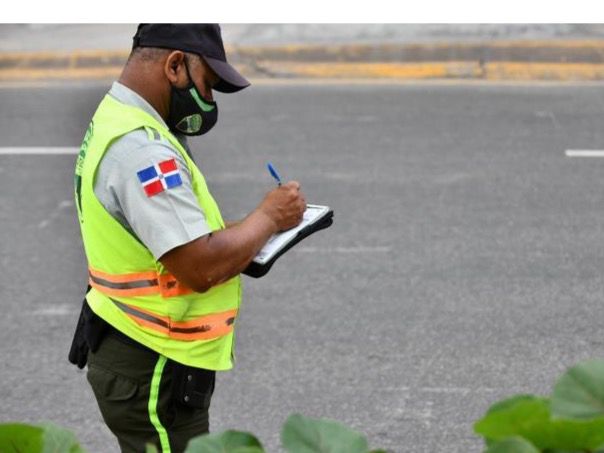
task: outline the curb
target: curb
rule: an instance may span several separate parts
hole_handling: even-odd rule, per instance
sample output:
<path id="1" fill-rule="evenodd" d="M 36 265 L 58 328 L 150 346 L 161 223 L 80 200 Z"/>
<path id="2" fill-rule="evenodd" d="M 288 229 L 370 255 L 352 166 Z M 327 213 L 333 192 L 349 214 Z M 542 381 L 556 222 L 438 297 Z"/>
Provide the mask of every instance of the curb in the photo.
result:
<path id="1" fill-rule="evenodd" d="M 329 45 L 298 45 L 255 47 L 226 47 L 229 59 L 246 77 L 256 79 L 291 78 L 322 78 L 345 79 L 365 78 L 401 80 L 448 79 L 468 79 L 502 81 L 530 81 L 534 80 L 561 81 L 589 81 L 604 80 L 604 40 L 585 41 L 497 41 L 486 43 L 363 44 Z M 117 78 L 129 54 L 128 50 L 96 50 L 67 52 L 0 52 L 0 78 L 2 82 L 81 79 L 86 80 Z"/>

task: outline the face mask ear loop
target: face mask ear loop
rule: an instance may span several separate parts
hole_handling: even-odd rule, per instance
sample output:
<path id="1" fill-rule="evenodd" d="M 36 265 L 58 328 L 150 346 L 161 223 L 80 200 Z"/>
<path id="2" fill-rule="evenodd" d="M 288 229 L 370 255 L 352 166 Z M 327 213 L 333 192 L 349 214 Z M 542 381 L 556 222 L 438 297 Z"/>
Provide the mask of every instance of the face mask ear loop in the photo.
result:
<path id="1" fill-rule="evenodd" d="M 189 89 L 194 87 L 197 91 L 197 88 L 190 74 L 190 72 L 188 68 L 188 63 L 187 65 L 188 58 L 186 54 L 185 53 L 183 61 L 185 66 L 185 68 L 189 82 L 188 87 Z"/>

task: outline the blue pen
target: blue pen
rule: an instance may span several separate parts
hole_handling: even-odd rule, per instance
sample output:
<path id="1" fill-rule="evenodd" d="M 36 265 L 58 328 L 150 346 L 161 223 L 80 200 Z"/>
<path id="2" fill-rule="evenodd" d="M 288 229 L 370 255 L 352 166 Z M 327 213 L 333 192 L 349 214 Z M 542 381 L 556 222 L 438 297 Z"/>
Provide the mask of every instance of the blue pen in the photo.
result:
<path id="1" fill-rule="evenodd" d="M 282 183 L 280 176 L 270 162 L 268 163 L 267 164 L 267 168 L 272 177 L 277 181 L 279 187 Z"/>

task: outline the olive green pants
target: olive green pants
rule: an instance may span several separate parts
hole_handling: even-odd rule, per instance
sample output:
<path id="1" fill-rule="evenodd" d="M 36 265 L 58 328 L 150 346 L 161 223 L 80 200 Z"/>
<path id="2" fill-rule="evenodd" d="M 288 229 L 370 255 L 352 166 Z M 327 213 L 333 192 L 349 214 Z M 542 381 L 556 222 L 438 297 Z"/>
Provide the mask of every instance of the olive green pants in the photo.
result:
<path id="1" fill-rule="evenodd" d="M 213 380 L 206 399 L 207 406 L 200 409 L 191 408 L 174 401 L 172 397 L 173 384 L 172 361 L 150 350 L 142 349 L 124 342 L 112 335 L 107 335 L 95 353 L 89 352 L 87 377 L 97 400 L 104 421 L 117 438 L 122 452 L 127 453 L 144 452 L 146 444 L 154 444 L 161 453 L 176 453 L 184 451 L 190 439 L 209 432 L 209 407 L 213 386 Z"/>

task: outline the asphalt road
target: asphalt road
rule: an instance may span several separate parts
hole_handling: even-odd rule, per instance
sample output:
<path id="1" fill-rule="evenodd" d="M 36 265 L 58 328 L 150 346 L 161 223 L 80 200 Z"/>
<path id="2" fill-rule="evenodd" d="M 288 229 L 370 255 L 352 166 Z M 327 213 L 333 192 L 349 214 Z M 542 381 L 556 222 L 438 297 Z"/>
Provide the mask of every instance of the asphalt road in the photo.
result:
<path id="1" fill-rule="evenodd" d="M 504 86 L 477 84 L 361 85 L 304 83 L 256 86 L 240 94 L 219 96 L 220 121 L 208 136 L 194 141 L 194 154 L 227 218 L 243 217 L 274 184 L 263 166 L 270 159 L 286 178 L 299 178 L 310 202 L 329 204 L 336 210 L 335 226 L 308 239 L 281 259 L 265 279 L 245 279 L 245 300 L 238 329 L 238 362 L 234 370 L 220 375 L 210 415 L 213 431 L 235 428 L 257 433 L 269 451 L 279 451 L 279 429 L 290 412 L 337 419 L 367 434 L 372 446 L 399 452 L 480 452 L 482 442 L 472 434 L 472 425 L 496 399 L 516 393 L 548 394 L 558 373 L 580 360 L 604 355 L 601 269 L 604 256 L 604 159 L 564 158 L 565 149 L 604 148 L 604 86 Z M 84 375 L 65 360 L 85 285 L 86 268 L 72 198 L 73 156 L 0 156 L 0 299 L 3 309 L 0 319 L 0 420 L 51 421 L 72 428 L 90 452 L 115 451 L 118 447 L 103 424 Z M 0 89 L 0 146 L 77 146 L 106 84 L 71 84 L 58 86 Z"/>

